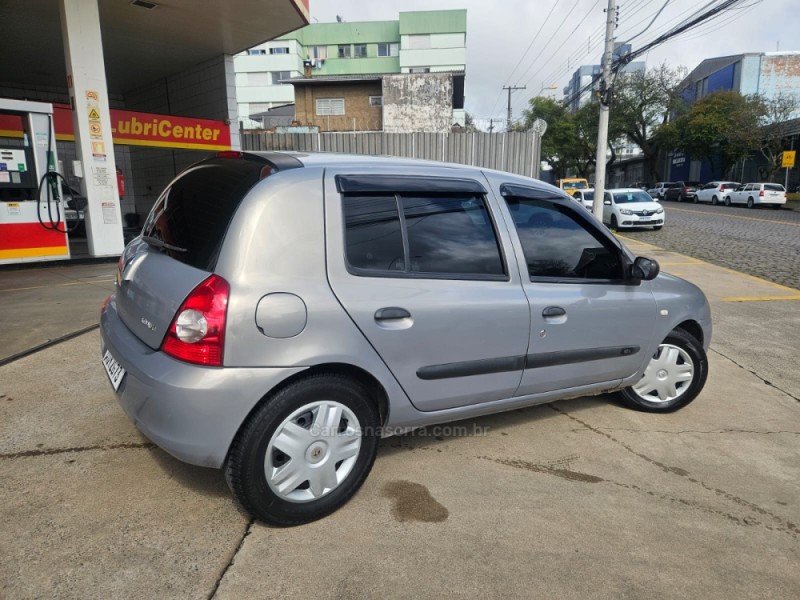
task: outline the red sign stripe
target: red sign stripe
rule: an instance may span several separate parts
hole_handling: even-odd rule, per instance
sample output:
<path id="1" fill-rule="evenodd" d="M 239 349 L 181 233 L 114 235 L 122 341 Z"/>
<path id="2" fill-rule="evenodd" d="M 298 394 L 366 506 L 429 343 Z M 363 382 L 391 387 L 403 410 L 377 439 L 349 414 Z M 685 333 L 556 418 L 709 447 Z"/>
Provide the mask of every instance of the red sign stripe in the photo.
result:
<path id="1" fill-rule="evenodd" d="M 28 248 L 57 247 L 62 247 L 67 245 L 66 234 L 46 229 L 38 223 L 7 223 L 5 224 L 0 224 L 0 250 L 6 250 Z"/>

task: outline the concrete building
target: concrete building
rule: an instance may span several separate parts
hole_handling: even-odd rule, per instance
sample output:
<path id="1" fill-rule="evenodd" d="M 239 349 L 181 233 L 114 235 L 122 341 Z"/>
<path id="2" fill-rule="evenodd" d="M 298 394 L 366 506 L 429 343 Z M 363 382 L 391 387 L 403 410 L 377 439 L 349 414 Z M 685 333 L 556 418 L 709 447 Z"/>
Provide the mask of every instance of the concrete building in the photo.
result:
<path id="1" fill-rule="evenodd" d="M 800 51 L 749 53 L 706 59 L 690 72 L 677 89 L 688 104 L 714 92 L 727 90 L 736 91 L 744 95 L 758 94 L 769 100 L 781 94 L 800 95 Z M 672 180 L 707 181 L 715 177 L 708 162 L 695 160 L 681 152 L 668 155 L 668 178 Z M 758 168 L 762 161 L 757 153 L 737 169 L 740 179 L 758 180 L 764 178 Z M 800 107 L 790 118 L 800 119 Z"/>
<path id="2" fill-rule="evenodd" d="M 324 132 L 346 132 L 383 131 L 389 133 L 406 133 L 411 132 L 448 133 L 453 127 L 453 108 L 456 97 L 454 81 L 459 81 L 463 91 L 463 73 L 410 73 L 383 75 L 379 74 L 311 76 L 311 69 L 307 69 L 304 77 L 294 78 L 284 82 L 293 85 L 295 92 L 295 119 L 301 128 Z"/>
<path id="3" fill-rule="evenodd" d="M 599 77 L 602 71 L 601 65 L 584 65 L 575 70 L 567 86 L 563 88 L 564 99 L 570 112 L 575 113 L 580 108 L 589 102 L 592 97 L 599 89 Z M 642 61 L 635 61 L 627 64 L 622 68 L 621 73 L 645 72 L 646 68 L 646 63 Z M 613 55 L 615 60 L 631 52 L 631 44 L 616 44 Z"/>
<path id="4" fill-rule="evenodd" d="M 312 77 L 377 75 L 411 73 L 464 72 L 466 67 L 466 10 L 445 10 L 441 11 L 401 12 L 397 21 L 315 23 L 269 42 L 254 47 L 234 57 L 236 93 L 240 118 L 245 129 L 259 126 L 246 117 L 279 105 L 294 102 L 294 87 L 281 85 L 281 81 L 304 76 L 304 60 L 312 61 Z M 463 77 L 456 82 L 457 94 L 452 110 L 452 123 L 465 124 L 465 112 L 463 106 Z"/>

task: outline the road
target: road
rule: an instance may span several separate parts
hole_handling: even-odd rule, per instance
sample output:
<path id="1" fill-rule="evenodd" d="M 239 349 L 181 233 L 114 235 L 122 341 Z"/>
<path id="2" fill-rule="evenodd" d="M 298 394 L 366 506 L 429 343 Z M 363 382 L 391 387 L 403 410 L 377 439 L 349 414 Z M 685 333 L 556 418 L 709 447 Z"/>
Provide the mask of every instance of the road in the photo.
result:
<path id="1" fill-rule="evenodd" d="M 788 210 L 754 209 L 669 202 L 662 202 L 668 216 L 665 226 L 661 231 L 641 230 L 620 232 L 626 237 L 653 244 L 665 249 L 689 255 L 708 262 L 760 277 L 779 284 L 800 290 L 800 212 Z"/>

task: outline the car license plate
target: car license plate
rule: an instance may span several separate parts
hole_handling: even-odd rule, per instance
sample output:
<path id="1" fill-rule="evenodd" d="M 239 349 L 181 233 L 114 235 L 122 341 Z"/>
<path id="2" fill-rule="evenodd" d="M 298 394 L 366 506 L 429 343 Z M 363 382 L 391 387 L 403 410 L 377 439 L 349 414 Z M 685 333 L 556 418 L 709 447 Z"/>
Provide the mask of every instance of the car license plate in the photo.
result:
<path id="1" fill-rule="evenodd" d="M 641 217 L 640 216 L 639 221 L 644 222 L 650 221 L 652 219 L 649 217 Z"/>
<path id="2" fill-rule="evenodd" d="M 126 372 L 112 356 L 109 350 L 106 350 L 102 361 L 113 388 L 117 391 Z"/>

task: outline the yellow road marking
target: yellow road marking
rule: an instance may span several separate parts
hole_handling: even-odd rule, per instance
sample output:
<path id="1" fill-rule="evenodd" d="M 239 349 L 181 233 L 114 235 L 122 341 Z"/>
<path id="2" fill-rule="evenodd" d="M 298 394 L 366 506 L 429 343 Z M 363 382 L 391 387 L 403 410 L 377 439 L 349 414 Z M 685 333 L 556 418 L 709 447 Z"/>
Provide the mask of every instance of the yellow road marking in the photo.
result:
<path id="1" fill-rule="evenodd" d="M 737 215 L 732 215 L 720 212 L 719 216 L 736 219 L 756 221 L 781 224 L 791 226 L 800 227 L 800 223 L 797 223 L 782 221 L 760 218 Z M 674 207 L 670 207 L 670 210 L 673 210 L 707 215 L 711 213 L 703 211 L 698 211 Z"/>
<path id="2" fill-rule="evenodd" d="M 800 300 L 800 295 L 795 295 L 791 296 L 755 296 L 747 297 L 749 296 L 735 297 L 725 297 L 721 298 L 721 301 L 726 302 L 747 302 L 770 301 L 793 300 Z"/>
<path id="3" fill-rule="evenodd" d="M 109 279 L 98 279 L 90 282 L 80 281 L 59 284 L 45 285 L 25 287 L 4 289 L 0 289 L 0 292 L 8 292 L 23 291 L 47 288 L 52 287 L 60 287 L 80 285 L 92 285 L 96 283 L 112 282 L 116 280 L 113 278 Z"/>

